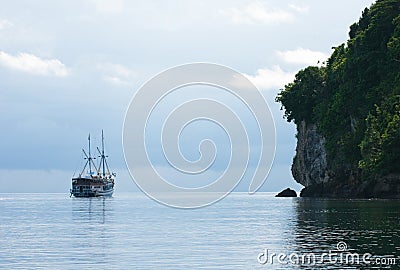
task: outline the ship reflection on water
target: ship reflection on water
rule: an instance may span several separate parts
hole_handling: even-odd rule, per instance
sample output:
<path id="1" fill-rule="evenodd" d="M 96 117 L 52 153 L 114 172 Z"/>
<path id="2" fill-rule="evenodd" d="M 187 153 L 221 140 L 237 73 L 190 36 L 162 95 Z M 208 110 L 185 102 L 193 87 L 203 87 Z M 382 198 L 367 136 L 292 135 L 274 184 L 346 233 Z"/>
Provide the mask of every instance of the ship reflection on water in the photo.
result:
<path id="1" fill-rule="evenodd" d="M 113 197 L 93 197 L 91 198 L 73 198 L 72 203 L 72 219 L 81 222 L 79 223 L 98 224 L 105 224 L 107 220 L 108 215 L 112 214 L 112 205 Z"/>

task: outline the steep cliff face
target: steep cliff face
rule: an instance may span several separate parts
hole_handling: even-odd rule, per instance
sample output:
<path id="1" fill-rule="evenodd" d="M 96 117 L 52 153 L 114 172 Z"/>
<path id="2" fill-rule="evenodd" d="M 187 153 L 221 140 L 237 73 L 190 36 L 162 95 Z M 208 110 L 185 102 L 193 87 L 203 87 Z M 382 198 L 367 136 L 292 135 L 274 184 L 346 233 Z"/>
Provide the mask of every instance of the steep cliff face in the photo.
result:
<path id="1" fill-rule="evenodd" d="M 362 179 L 362 175 L 361 170 L 341 164 L 341 167 L 335 167 L 336 171 L 331 169 L 328 165 L 327 155 L 325 147 L 325 139 L 322 135 L 318 133 L 316 125 L 307 123 L 303 119 L 297 126 L 297 139 L 296 154 L 293 160 L 292 169 L 292 174 L 295 180 L 305 187 L 299 196 L 306 197 L 362 198 L 400 198 L 400 174 L 389 174 L 375 178 L 366 179 Z"/>
<path id="2" fill-rule="evenodd" d="M 306 187 L 317 184 L 325 183 L 329 181 L 327 166 L 327 160 L 326 151 L 324 145 L 325 141 L 324 137 L 317 133 L 317 128 L 315 124 L 310 124 L 308 125 L 303 119 L 297 127 L 297 139 L 296 154 L 293 161 L 292 168 L 292 175 L 296 181 Z"/>

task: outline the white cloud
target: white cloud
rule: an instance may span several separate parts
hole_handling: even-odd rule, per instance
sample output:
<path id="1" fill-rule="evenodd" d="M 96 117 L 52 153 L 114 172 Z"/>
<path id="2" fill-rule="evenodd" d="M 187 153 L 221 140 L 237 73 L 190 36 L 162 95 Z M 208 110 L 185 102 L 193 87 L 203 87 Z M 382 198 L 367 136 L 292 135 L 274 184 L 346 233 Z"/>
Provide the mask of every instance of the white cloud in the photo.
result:
<path id="1" fill-rule="evenodd" d="M 307 6 L 299 6 L 294 4 L 290 4 L 289 7 L 299 13 L 307 13 L 309 11 L 309 7 Z"/>
<path id="2" fill-rule="evenodd" d="M 102 13 L 119 13 L 123 11 L 124 9 L 124 1 L 122 0 L 90 0 L 90 1 L 95 7 L 97 12 Z"/>
<path id="3" fill-rule="evenodd" d="M 108 63 L 104 63 L 97 65 L 97 67 L 100 70 L 107 72 L 111 72 L 116 75 L 122 76 L 123 77 L 127 77 L 132 75 L 134 73 L 130 69 L 124 66 L 119 64 Z"/>
<path id="4" fill-rule="evenodd" d="M 132 78 L 135 76 L 135 72 L 124 66 L 119 64 L 107 63 L 103 63 L 98 65 L 97 64 L 97 69 L 103 72 L 104 76 L 103 77 L 104 80 L 112 84 L 119 85 L 130 85 L 131 83 Z"/>
<path id="5" fill-rule="evenodd" d="M 118 77 L 114 76 L 105 76 L 103 77 L 104 81 L 105 81 L 115 85 L 128 85 L 130 84 L 126 81 L 125 81 Z"/>
<path id="6" fill-rule="evenodd" d="M 268 7 L 259 1 L 255 1 L 243 7 L 233 7 L 229 9 L 220 11 L 221 13 L 229 18 L 233 23 L 238 24 L 267 24 L 285 22 L 292 21 L 294 18 L 293 14 L 287 11 L 281 9 L 273 8 Z"/>
<path id="7" fill-rule="evenodd" d="M 276 65 L 271 68 L 258 69 L 255 75 L 251 75 L 243 74 L 261 90 L 268 90 L 280 88 L 284 87 L 287 84 L 294 80 L 295 76 L 295 72 L 287 72 L 283 71 L 280 67 Z"/>
<path id="8" fill-rule="evenodd" d="M 317 51 L 313 51 L 309 49 L 299 48 L 298 48 L 294 50 L 282 51 L 278 51 L 276 52 L 278 56 L 282 58 L 282 60 L 286 62 L 287 63 L 293 64 L 310 65 L 318 65 L 318 62 L 321 63 L 326 60 L 329 56 L 326 54 L 322 52 Z"/>
<path id="9" fill-rule="evenodd" d="M 14 24 L 9 21 L 5 19 L 0 19 L 0 30 L 6 29 L 12 27 L 13 25 Z"/>
<path id="10" fill-rule="evenodd" d="M 20 53 L 15 56 L 8 54 L 0 50 L 0 64 L 8 68 L 32 74 L 37 75 L 53 76 L 60 77 L 64 77 L 68 75 L 68 70 L 62 62 L 57 59 L 43 59 L 36 56 L 32 54 L 24 53 Z"/>

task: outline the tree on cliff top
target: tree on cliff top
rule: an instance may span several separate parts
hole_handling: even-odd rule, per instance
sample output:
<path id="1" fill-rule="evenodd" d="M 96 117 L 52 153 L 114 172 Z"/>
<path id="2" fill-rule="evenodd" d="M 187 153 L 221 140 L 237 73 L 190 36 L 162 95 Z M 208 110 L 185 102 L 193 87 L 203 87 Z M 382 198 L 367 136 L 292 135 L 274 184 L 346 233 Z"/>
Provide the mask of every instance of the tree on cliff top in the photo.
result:
<path id="1" fill-rule="evenodd" d="M 317 124 L 318 130 L 326 139 L 326 148 L 328 155 L 328 166 L 336 168 L 351 167 L 355 169 L 362 168 L 368 174 L 379 174 L 392 172 L 396 169 L 390 163 L 399 160 L 400 151 L 393 151 L 399 146 L 400 142 L 398 123 L 399 115 L 396 96 L 400 94 L 400 0 L 378 0 L 370 9 L 366 8 L 358 22 L 350 26 L 349 39 L 347 43 L 337 46 L 324 67 L 309 67 L 298 72 L 295 81 L 289 84 L 278 94 L 276 101 L 280 102 L 285 113 L 285 118 L 298 124 L 301 120 Z"/>

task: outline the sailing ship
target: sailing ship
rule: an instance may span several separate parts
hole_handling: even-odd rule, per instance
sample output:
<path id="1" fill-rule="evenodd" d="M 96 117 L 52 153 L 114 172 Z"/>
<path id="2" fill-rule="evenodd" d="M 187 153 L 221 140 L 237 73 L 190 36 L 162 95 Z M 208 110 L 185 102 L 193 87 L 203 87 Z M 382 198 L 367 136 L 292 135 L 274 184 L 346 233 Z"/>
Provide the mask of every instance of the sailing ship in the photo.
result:
<path id="1" fill-rule="evenodd" d="M 82 150 L 85 157 L 83 158 L 86 160 L 85 164 L 78 177 L 72 177 L 72 187 L 70 190 L 70 196 L 79 197 L 89 197 L 108 196 L 112 196 L 114 189 L 114 179 L 117 175 L 114 173 L 110 173 L 109 168 L 104 149 L 104 134 L 102 130 L 102 148 L 100 151 L 99 147 L 96 147 L 99 154 L 100 161 L 97 166 L 94 161 L 96 158 L 91 156 L 91 144 L 90 133 L 88 139 L 88 154 L 83 148 Z M 88 168 L 88 171 L 85 170 Z"/>

